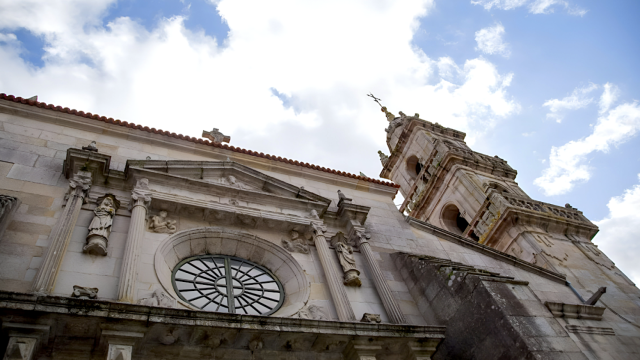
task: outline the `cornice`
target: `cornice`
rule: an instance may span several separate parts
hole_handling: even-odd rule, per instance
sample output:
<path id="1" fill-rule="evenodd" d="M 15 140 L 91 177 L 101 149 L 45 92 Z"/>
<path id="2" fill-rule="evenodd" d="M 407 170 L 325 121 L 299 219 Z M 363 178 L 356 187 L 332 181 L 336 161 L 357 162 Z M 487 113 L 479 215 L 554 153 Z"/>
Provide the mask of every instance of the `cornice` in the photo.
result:
<path id="1" fill-rule="evenodd" d="M 551 271 L 517 258 L 513 256 L 485 245 L 480 244 L 474 241 L 450 232 L 428 223 L 406 215 L 405 221 L 415 228 L 419 229 L 443 239 L 473 250 L 477 252 L 515 267 L 564 285 L 566 281 L 566 275 Z"/>

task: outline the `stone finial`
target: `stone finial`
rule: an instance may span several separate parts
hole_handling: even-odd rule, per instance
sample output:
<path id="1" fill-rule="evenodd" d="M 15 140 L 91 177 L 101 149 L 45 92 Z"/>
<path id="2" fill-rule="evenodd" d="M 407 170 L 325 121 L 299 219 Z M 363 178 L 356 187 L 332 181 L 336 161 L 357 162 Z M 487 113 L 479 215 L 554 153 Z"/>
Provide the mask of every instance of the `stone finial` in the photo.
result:
<path id="1" fill-rule="evenodd" d="M 72 294 L 71 297 L 82 299 L 93 299 L 97 298 L 97 294 L 99 290 L 98 288 L 83 287 L 83 286 L 74 285 L 73 288 L 74 289 Z"/>
<path id="2" fill-rule="evenodd" d="M 211 140 L 215 143 L 222 143 L 224 142 L 229 143 L 230 141 L 230 136 L 224 135 L 224 134 L 220 132 L 218 128 L 213 128 L 213 130 L 211 131 L 204 131 L 203 129 L 202 137 L 207 138 Z"/>
<path id="3" fill-rule="evenodd" d="M 360 176 L 368 178 L 368 176 L 362 172 L 359 172 L 359 174 Z"/>
<path id="4" fill-rule="evenodd" d="M 383 106 L 381 109 L 382 112 L 384 112 L 386 117 L 389 122 L 393 121 L 395 119 L 395 115 L 389 112 L 386 107 Z"/>
<path id="5" fill-rule="evenodd" d="M 364 313 L 362 318 L 361 321 L 361 322 L 372 323 L 381 323 L 381 318 L 380 314 L 378 314 Z"/>
<path id="6" fill-rule="evenodd" d="M 388 156 L 385 154 L 380 150 L 379 149 L 378 153 L 381 162 L 383 166 L 386 166 L 389 160 L 389 156 Z"/>
<path id="7" fill-rule="evenodd" d="M 97 146 L 96 141 L 91 141 L 91 143 L 87 146 L 82 147 L 83 150 L 89 151 L 98 152 L 98 150 Z"/>

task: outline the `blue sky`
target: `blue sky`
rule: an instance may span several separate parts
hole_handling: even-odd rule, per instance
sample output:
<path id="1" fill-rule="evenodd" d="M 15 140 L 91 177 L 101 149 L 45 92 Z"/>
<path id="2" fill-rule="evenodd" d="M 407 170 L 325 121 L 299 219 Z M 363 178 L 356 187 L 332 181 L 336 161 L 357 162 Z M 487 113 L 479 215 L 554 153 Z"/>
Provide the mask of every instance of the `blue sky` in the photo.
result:
<path id="1" fill-rule="evenodd" d="M 640 266 L 635 265 L 634 257 L 640 256 L 640 217 L 632 210 L 640 207 L 640 119 L 639 110 L 640 1 L 486 0 L 327 1 L 133 0 L 23 0 L 19 4 L 0 1 L 0 92 L 22 96 L 39 95 L 39 100 L 195 136 L 214 126 L 231 135 L 233 145 L 375 177 L 381 168 L 375 152 L 385 148 L 385 119 L 365 93 L 374 92 L 393 113 L 402 111 L 467 132 L 470 145 L 477 151 L 505 158 L 519 173 L 517 180 L 532 198 L 560 205 L 570 203 L 603 228 L 596 240 L 622 268 L 640 281 Z"/>

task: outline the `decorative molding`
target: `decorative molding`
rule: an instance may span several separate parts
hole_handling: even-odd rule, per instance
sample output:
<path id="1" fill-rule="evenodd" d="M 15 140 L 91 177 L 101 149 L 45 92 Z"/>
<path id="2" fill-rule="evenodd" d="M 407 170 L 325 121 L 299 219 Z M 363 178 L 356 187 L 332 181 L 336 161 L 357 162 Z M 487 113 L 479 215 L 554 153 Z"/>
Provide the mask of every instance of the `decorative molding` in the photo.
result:
<path id="1" fill-rule="evenodd" d="M 611 335 L 615 336 L 616 335 L 613 328 L 607 327 L 601 327 L 583 326 L 569 324 L 565 326 L 568 332 L 575 333 L 582 333 L 600 335 Z"/>

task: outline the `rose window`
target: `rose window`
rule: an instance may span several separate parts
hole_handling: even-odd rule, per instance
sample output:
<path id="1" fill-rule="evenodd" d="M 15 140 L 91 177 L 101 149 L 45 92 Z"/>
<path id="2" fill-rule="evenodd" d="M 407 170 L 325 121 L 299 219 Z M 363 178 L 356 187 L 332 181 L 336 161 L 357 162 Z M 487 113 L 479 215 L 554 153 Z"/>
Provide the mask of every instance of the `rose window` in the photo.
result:
<path id="1" fill-rule="evenodd" d="M 180 298 L 201 310 L 239 314 L 260 315 L 269 315 L 275 312 L 282 304 L 284 299 L 284 292 L 281 284 L 270 271 L 258 265 L 243 259 L 229 256 L 208 255 L 188 258 L 180 262 L 173 271 L 173 285 Z"/>

